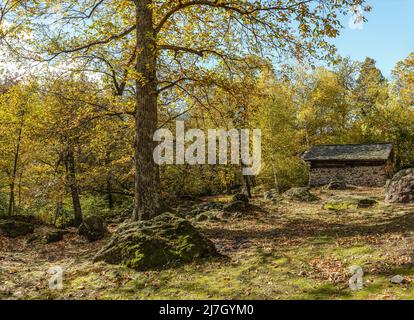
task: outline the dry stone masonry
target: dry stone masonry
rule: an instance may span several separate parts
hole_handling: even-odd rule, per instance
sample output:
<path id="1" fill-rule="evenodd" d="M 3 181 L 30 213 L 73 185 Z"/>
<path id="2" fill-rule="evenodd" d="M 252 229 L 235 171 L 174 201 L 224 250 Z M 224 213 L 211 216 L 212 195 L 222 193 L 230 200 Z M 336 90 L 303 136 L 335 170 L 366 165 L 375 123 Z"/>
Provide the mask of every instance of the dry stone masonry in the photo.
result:
<path id="1" fill-rule="evenodd" d="M 303 160 L 307 162 L 309 166 L 309 186 L 320 186 L 327 185 L 333 181 L 342 181 L 346 185 L 366 186 L 375 187 L 382 187 L 392 175 L 394 170 L 394 149 L 392 144 L 384 143 L 379 143 L 375 144 L 330 145 L 318 145 L 314 146 L 302 156 Z"/>

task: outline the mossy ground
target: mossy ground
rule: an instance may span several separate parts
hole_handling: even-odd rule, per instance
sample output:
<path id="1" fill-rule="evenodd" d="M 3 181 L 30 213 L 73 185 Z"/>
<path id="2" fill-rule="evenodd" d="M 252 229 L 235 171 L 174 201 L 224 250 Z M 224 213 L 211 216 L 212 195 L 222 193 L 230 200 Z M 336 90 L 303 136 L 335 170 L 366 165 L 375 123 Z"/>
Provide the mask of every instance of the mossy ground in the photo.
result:
<path id="1" fill-rule="evenodd" d="M 111 265 L 101 262 L 93 264 L 90 259 L 106 240 L 89 243 L 72 232 L 64 236 L 64 241 L 47 245 L 43 244 L 25 245 L 25 238 L 10 239 L 0 238 L 0 298 L 21 299 L 250 299 L 414 299 L 414 286 L 410 282 L 414 277 L 414 205 L 388 205 L 382 202 L 382 189 L 356 189 L 351 191 L 313 191 L 321 199 L 313 204 L 285 200 L 275 205 L 263 202 L 260 197 L 254 199 L 251 213 L 240 218 L 223 221 L 205 221 L 196 223 L 227 258 L 216 258 L 164 270 L 139 272 L 120 266 Z M 350 208 L 339 212 L 321 209 L 322 203 L 333 196 L 345 196 L 350 193 L 354 195 L 374 197 L 380 202 L 375 207 L 362 209 Z M 361 266 L 364 272 L 364 288 L 356 293 L 348 288 L 349 268 L 352 264 Z M 52 290 L 48 288 L 48 268 L 56 265 L 63 267 L 63 290 Z M 389 276 L 401 274 L 408 282 L 403 285 L 393 285 L 388 280 Z"/>

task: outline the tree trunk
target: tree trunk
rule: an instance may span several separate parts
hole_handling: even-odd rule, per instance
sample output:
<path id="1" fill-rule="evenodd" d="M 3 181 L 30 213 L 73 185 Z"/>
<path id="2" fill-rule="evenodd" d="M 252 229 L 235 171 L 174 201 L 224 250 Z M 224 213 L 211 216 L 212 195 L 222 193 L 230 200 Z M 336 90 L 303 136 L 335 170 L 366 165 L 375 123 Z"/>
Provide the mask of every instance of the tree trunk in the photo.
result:
<path id="1" fill-rule="evenodd" d="M 108 205 L 109 209 L 113 209 L 114 205 L 112 190 L 112 185 L 111 178 L 110 174 L 107 179 L 107 195 Z"/>
<path id="2" fill-rule="evenodd" d="M 18 162 L 20 151 L 21 140 L 22 136 L 23 126 L 24 123 L 22 119 L 19 127 L 17 141 L 16 148 L 14 156 L 13 166 L 11 175 L 10 186 L 9 202 L 8 215 L 10 216 L 14 214 L 15 208 L 15 183 L 17 174 Z"/>
<path id="3" fill-rule="evenodd" d="M 19 213 L 21 209 L 22 199 L 22 182 L 23 170 L 20 170 L 18 185 L 18 197 L 17 212 Z"/>
<path id="4" fill-rule="evenodd" d="M 73 146 L 70 145 L 67 149 L 66 159 L 66 163 L 67 179 L 71 194 L 74 211 L 74 225 L 79 226 L 83 220 L 81 207 L 79 195 L 79 190 L 76 177 L 76 171 L 74 155 Z"/>
<path id="5" fill-rule="evenodd" d="M 109 167 L 109 170 L 107 174 L 106 183 L 106 189 L 108 205 L 109 209 L 111 209 L 112 210 L 114 206 L 114 202 L 112 188 L 112 178 L 111 159 L 111 152 L 108 150 L 106 154 L 105 164 L 108 169 Z"/>
<path id="6" fill-rule="evenodd" d="M 250 198 L 252 197 L 251 193 L 251 189 L 250 185 L 249 176 L 245 175 L 243 175 L 243 168 L 245 167 L 243 163 L 241 167 L 242 175 L 242 193 L 246 195 Z"/>
<path id="7" fill-rule="evenodd" d="M 12 216 L 14 212 L 15 204 L 14 188 L 14 184 L 13 181 L 10 185 L 9 202 L 8 212 L 8 216 Z"/>
<path id="8" fill-rule="evenodd" d="M 133 216 L 134 220 L 143 220 L 150 219 L 158 213 L 160 205 L 159 202 L 159 169 L 153 158 L 153 151 L 155 147 L 153 136 L 157 128 L 157 102 L 156 51 L 155 34 L 153 26 L 153 19 L 152 0 L 135 0 L 136 10 L 136 42 L 138 54 L 136 68 L 137 73 L 142 76 L 136 82 L 136 109 L 135 118 L 136 124 L 135 147 L 135 206 Z"/>
<path id="9" fill-rule="evenodd" d="M 277 192 L 277 193 L 281 192 L 279 190 L 279 186 L 277 176 L 276 170 L 273 160 L 272 161 L 272 170 L 274 181 L 274 185 Z"/>
<path id="10" fill-rule="evenodd" d="M 63 201 L 60 197 L 59 199 L 56 203 L 55 213 L 54 216 L 53 225 L 56 226 L 57 220 L 62 214 L 63 208 Z"/>

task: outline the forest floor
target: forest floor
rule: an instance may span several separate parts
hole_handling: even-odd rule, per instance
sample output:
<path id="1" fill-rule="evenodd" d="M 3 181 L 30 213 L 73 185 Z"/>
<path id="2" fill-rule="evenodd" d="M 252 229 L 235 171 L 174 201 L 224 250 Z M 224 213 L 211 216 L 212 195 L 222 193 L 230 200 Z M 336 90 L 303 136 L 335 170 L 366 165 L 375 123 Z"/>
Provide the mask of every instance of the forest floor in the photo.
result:
<path id="1" fill-rule="evenodd" d="M 246 216 L 219 221 L 205 221 L 196 223 L 215 244 L 218 250 L 229 258 L 207 260 L 175 268 L 158 271 L 139 272 L 119 266 L 91 262 L 91 257 L 108 239 L 90 243 L 78 236 L 74 230 L 64 236 L 64 240 L 53 244 L 27 243 L 27 236 L 11 240 L 0 236 L 0 299 L 7 299 L 407 299 L 414 298 L 414 251 L 414 205 L 390 205 L 383 202 L 383 190 L 358 188 L 354 190 L 335 191 L 312 190 L 321 199 L 313 204 L 286 200 L 274 205 L 261 201 L 262 197 L 254 198 L 252 210 Z M 327 210 L 320 208 L 326 199 L 348 194 L 375 197 L 379 202 L 374 207 L 339 211 Z M 351 291 L 347 283 L 350 277 L 349 268 L 353 265 L 359 265 L 364 271 L 363 290 Z M 50 290 L 48 269 L 57 265 L 63 269 L 63 289 Z M 404 279 L 403 284 L 391 284 L 389 277 L 400 274 Z M 117 226 L 111 225 L 110 230 L 114 230 Z"/>

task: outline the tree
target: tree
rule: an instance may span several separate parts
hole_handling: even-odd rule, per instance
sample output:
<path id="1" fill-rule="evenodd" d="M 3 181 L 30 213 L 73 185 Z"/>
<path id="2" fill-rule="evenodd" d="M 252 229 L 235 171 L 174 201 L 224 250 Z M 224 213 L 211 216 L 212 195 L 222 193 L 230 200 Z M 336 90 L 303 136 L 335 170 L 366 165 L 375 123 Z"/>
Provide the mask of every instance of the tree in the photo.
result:
<path id="1" fill-rule="evenodd" d="M 5 182 L 9 189 L 8 204 L 8 215 L 12 215 L 19 209 L 19 205 L 16 205 L 16 188 L 18 188 L 18 204 L 21 204 L 21 178 L 23 174 L 30 157 L 29 154 L 34 146 L 35 132 L 42 124 L 42 113 L 36 98 L 36 84 L 30 82 L 25 84 L 21 83 L 10 84 L 0 96 L 0 140 L 2 147 L 2 152 L 0 158 L 0 168 L 2 173 L 5 173 Z"/>
<path id="2" fill-rule="evenodd" d="M 373 113 L 375 113 L 375 107 L 377 102 L 384 102 L 387 96 L 387 84 L 386 80 L 379 69 L 375 65 L 376 63 L 374 59 L 367 57 L 361 66 L 360 72 L 356 84 L 354 91 L 356 107 L 358 108 L 359 113 L 361 117 L 365 117 L 369 116 Z"/>
<path id="3" fill-rule="evenodd" d="M 156 215 L 160 206 L 159 187 L 160 183 L 158 166 L 153 162 L 152 153 L 154 148 L 153 135 L 158 125 L 158 108 L 162 93 L 179 88 L 183 96 L 192 94 L 187 89 L 202 80 L 210 68 L 220 61 L 227 65 L 235 61 L 243 61 L 246 52 L 267 56 L 294 56 L 303 60 L 313 57 L 331 59 L 334 55 L 334 48 L 325 38 L 337 36 L 341 27 L 338 17 L 355 4 L 361 4 L 360 0 L 329 1 L 277 0 L 256 1 L 250 0 L 192 0 L 160 1 L 149 0 L 121 1 L 71 0 L 61 1 L 57 7 L 54 1 L 48 0 L 36 4 L 33 22 L 36 26 L 31 45 L 46 54 L 45 60 L 67 60 L 68 56 L 79 59 L 116 81 L 120 73 L 124 87 L 128 87 L 131 80 L 135 80 L 135 88 L 130 90 L 136 98 L 135 119 L 135 218 L 148 219 Z"/>
<path id="4" fill-rule="evenodd" d="M 398 95 L 401 100 L 401 102 L 407 106 L 414 106 L 414 53 L 411 53 L 407 58 L 397 63 L 397 64 L 392 73 L 395 79 L 395 89 Z"/>

